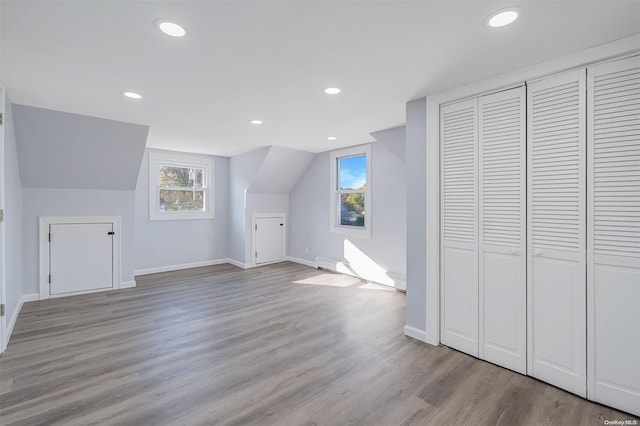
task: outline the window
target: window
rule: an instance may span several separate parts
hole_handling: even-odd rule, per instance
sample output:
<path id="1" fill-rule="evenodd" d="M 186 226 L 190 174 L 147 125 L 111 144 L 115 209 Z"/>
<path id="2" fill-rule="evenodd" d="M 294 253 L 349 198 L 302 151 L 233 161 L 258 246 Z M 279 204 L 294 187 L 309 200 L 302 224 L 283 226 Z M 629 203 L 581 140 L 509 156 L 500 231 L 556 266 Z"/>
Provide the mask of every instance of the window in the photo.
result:
<path id="1" fill-rule="evenodd" d="M 214 217 L 213 200 L 213 175 L 214 167 L 213 160 L 204 156 L 150 152 L 149 157 L 149 214 L 150 220 L 208 219 Z"/>
<path id="2" fill-rule="evenodd" d="M 331 185 L 332 199 L 331 232 L 365 236 L 369 236 L 371 227 L 370 196 L 370 145 L 332 151 L 331 156 Z"/>

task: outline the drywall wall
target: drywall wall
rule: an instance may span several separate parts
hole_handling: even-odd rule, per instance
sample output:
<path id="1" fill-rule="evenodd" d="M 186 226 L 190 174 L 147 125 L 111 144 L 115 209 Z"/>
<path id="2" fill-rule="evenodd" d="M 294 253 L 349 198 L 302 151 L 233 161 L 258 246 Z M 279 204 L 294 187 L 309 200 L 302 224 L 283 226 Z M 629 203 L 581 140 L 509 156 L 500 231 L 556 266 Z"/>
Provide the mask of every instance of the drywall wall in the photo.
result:
<path id="1" fill-rule="evenodd" d="M 214 159 L 214 195 L 215 217 L 211 219 L 177 220 L 149 220 L 149 148 L 144 154 L 138 177 L 135 195 L 135 238 L 136 244 L 135 267 L 136 273 L 147 273 L 153 270 L 193 264 L 201 264 L 228 257 L 229 189 L 229 159 L 224 157 L 202 156 Z M 171 152 L 154 150 L 165 154 Z"/>
<path id="2" fill-rule="evenodd" d="M 406 155 L 407 193 L 411 194 L 407 199 L 406 222 L 407 228 L 407 312 L 406 325 L 421 331 L 426 331 L 426 188 L 426 121 L 427 117 L 426 98 L 406 103 Z"/>
<path id="3" fill-rule="evenodd" d="M 5 248 L 4 252 L 5 258 L 4 268 L 5 280 L 5 290 L 6 317 L 9 321 L 14 315 L 23 292 L 22 286 L 23 280 L 23 273 L 22 268 L 23 256 L 22 219 L 23 211 L 22 188 L 18 164 L 17 149 L 13 122 L 12 106 L 7 96 L 4 107 L 4 162 L 5 184 L 4 205 L 0 207 L 5 210 L 5 220 L 3 224 L 5 236 Z"/>
<path id="4" fill-rule="evenodd" d="M 140 125 L 14 104 L 14 118 L 22 183 L 25 188 L 58 188 L 81 189 L 134 190 L 149 127 Z"/>
<path id="5" fill-rule="evenodd" d="M 234 260 L 243 266 L 250 266 L 253 260 L 251 235 L 252 213 L 288 213 L 289 205 L 289 193 L 314 157 L 313 153 L 272 146 L 270 146 L 232 157 L 230 161 L 230 258 Z"/>
<path id="6" fill-rule="evenodd" d="M 23 290 L 25 294 L 32 293 L 39 293 L 38 282 L 39 243 L 38 239 L 39 217 L 44 216 L 121 216 L 121 281 L 126 282 L 134 280 L 134 260 L 135 252 L 134 229 L 135 225 L 134 212 L 134 203 L 135 195 L 134 191 L 93 190 L 80 189 L 23 188 L 23 281 Z"/>
<path id="7" fill-rule="evenodd" d="M 398 277 L 404 278 L 406 267 L 406 188 L 405 167 L 403 161 L 393 154 L 397 144 L 404 144 L 404 136 L 402 131 L 397 131 L 394 138 L 389 133 L 383 142 L 372 143 L 371 164 L 371 237 L 356 237 L 330 232 L 330 152 L 317 154 L 307 170 L 290 194 L 289 234 L 288 255 L 314 263 L 317 257 L 348 263 L 350 268 L 359 275 L 371 274 L 376 275 L 384 274 L 389 275 L 388 285 Z"/>
<path id="8" fill-rule="evenodd" d="M 242 264 L 247 263 L 247 256 L 250 250 L 246 246 L 247 236 L 249 228 L 247 225 L 246 207 L 247 191 L 254 177 L 269 151 L 270 147 L 266 147 L 236 156 L 232 157 L 229 164 L 229 205 L 230 209 L 229 230 L 229 257 L 234 260 Z"/>

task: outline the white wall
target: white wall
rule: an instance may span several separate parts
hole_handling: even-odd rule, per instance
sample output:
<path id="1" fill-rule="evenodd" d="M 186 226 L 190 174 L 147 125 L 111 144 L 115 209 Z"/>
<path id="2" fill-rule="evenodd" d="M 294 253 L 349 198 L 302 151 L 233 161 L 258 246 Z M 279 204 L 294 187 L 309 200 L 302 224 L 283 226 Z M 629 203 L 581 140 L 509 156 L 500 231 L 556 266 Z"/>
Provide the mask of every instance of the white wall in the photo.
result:
<path id="1" fill-rule="evenodd" d="M 23 289 L 25 294 L 38 292 L 38 277 L 39 245 L 38 238 L 39 216 L 121 216 L 121 258 L 121 282 L 134 281 L 134 258 L 135 252 L 134 229 L 134 191 L 126 191 L 74 189 L 23 188 L 23 254 L 24 258 Z"/>
<path id="2" fill-rule="evenodd" d="M 5 221 L 3 225 L 5 232 L 5 288 L 6 318 L 11 319 L 16 311 L 19 300 L 23 293 L 22 285 L 23 279 L 22 263 L 23 259 L 22 217 L 23 211 L 22 188 L 19 170 L 16 141 L 14 132 L 12 106 L 7 97 L 5 102 L 4 129 L 4 140 L 5 148 L 4 152 L 5 194 L 5 205 L 0 207 L 5 208 Z"/>
<path id="3" fill-rule="evenodd" d="M 426 99 L 424 98 L 407 103 L 406 108 L 406 153 L 407 175 L 407 193 L 411 194 L 407 200 L 407 310 L 406 325 L 422 331 L 426 330 L 426 265 L 427 261 L 426 242 L 426 216 L 427 212 L 426 195 L 426 122 L 427 118 Z"/>
<path id="4" fill-rule="evenodd" d="M 260 166 L 269 151 L 269 147 L 265 147 L 260 149 L 236 156 L 232 157 L 229 164 L 229 205 L 230 209 L 229 230 L 229 257 L 234 260 L 243 264 L 247 263 L 250 259 L 250 248 L 247 248 L 247 232 L 250 228 L 250 221 L 247 227 L 246 204 L 246 194 L 249 186 L 257 173 Z"/>
<path id="5" fill-rule="evenodd" d="M 401 158 L 394 154 L 396 144 L 404 144 L 403 133 L 398 133 L 396 138 L 386 138 L 384 142 L 372 143 L 371 174 L 371 220 L 372 230 L 370 238 L 348 236 L 330 232 L 330 152 L 317 154 L 310 166 L 290 194 L 289 234 L 288 255 L 297 258 L 312 262 L 318 257 L 349 263 L 351 268 L 358 274 L 377 268 L 395 276 L 404 276 L 406 271 L 406 187 L 405 166 Z"/>
<path id="6" fill-rule="evenodd" d="M 143 157 L 135 193 L 135 239 L 136 243 L 135 266 L 136 273 L 148 273 L 153 269 L 215 261 L 229 257 L 228 225 L 229 221 L 229 159 L 224 157 L 202 156 L 214 159 L 214 175 L 215 219 L 177 220 L 149 220 L 149 168 L 148 155 L 150 150 L 146 149 Z M 159 152 L 169 152 L 153 150 Z"/>

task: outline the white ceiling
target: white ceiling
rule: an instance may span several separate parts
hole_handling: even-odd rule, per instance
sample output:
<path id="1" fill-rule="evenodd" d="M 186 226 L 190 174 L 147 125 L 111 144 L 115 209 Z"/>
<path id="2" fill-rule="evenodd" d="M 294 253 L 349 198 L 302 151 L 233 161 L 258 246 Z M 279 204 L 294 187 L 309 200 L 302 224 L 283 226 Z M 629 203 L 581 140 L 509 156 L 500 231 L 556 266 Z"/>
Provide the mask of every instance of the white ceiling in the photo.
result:
<path id="1" fill-rule="evenodd" d="M 268 144 L 315 152 L 372 141 L 369 133 L 405 123 L 405 102 L 443 89 L 509 71 L 640 32 L 640 1 L 273 1 L 1 1 L 2 78 L 13 103 L 149 125 L 148 147 L 231 155 Z M 491 30 L 482 23 L 491 12 L 513 4 L 522 8 L 521 18 L 512 26 Z M 152 24 L 156 18 L 167 18 L 186 27 L 187 35 L 179 40 L 160 33 Z M 325 96 L 322 88 L 336 85 L 344 90 L 339 96 Z M 145 98 L 136 102 L 120 95 L 125 90 L 140 92 Z M 249 119 L 263 119 L 263 126 L 249 125 Z M 337 136 L 337 141 L 328 142 L 328 135 Z"/>

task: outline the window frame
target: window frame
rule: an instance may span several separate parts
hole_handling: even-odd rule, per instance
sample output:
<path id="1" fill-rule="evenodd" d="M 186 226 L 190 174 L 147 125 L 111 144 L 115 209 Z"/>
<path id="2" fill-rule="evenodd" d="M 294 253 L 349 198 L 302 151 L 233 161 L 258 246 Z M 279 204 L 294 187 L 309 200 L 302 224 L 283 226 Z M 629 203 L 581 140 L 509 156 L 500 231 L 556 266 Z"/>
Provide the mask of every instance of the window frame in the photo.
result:
<path id="1" fill-rule="evenodd" d="M 370 237 L 372 226 L 371 192 L 372 182 L 371 178 L 372 174 L 371 162 L 371 145 L 367 144 L 333 151 L 330 152 L 330 207 L 331 211 L 330 218 L 330 232 L 340 234 L 363 237 Z M 339 176 L 338 161 L 342 158 L 360 156 L 365 154 L 366 162 L 366 186 L 365 190 L 341 190 L 339 187 Z M 363 227 L 359 227 L 340 224 L 340 202 L 338 201 L 341 194 L 348 194 L 351 193 L 363 193 L 365 197 L 365 219 Z"/>
<path id="2" fill-rule="evenodd" d="M 163 152 L 149 151 L 149 180 L 148 184 L 149 202 L 149 221 L 166 220 L 186 220 L 209 219 L 215 218 L 215 204 L 214 200 L 215 196 L 214 186 L 215 162 L 213 158 L 201 155 Z M 162 187 L 159 184 L 160 171 L 163 166 L 186 168 L 190 168 L 203 169 L 203 187 L 193 189 L 204 193 L 204 211 L 197 212 L 191 211 L 178 212 L 176 211 L 161 211 L 159 203 L 160 189 L 176 189 L 176 188 Z M 186 188 L 183 190 L 190 190 Z"/>

